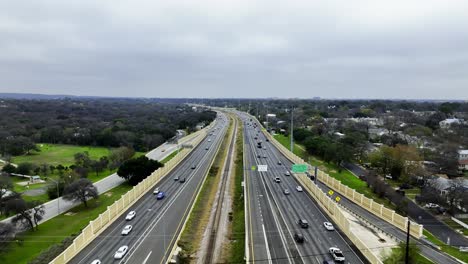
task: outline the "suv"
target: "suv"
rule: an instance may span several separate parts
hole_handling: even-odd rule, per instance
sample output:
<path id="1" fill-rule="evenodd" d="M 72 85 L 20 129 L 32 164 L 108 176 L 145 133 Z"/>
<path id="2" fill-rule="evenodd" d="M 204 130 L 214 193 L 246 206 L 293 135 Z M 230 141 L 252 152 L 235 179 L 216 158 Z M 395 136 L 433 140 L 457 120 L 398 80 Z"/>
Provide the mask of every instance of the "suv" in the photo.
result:
<path id="1" fill-rule="evenodd" d="M 329 252 L 331 255 L 334 261 L 339 262 L 344 262 L 345 260 L 345 258 L 342 252 L 339 248 L 334 247 L 330 247 L 332 248 L 329 248 Z"/>
<path id="2" fill-rule="evenodd" d="M 299 219 L 298 222 L 299 225 L 303 228 L 308 228 L 309 225 L 308 224 L 307 220 L 303 219 Z"/>
<path id="3" fill-rule="evenodd" d="M 295 233 L 294 236 L 294 240 L 298 243 L 304 243 L 304 237 L 303 235 L 299 233 Z"/>

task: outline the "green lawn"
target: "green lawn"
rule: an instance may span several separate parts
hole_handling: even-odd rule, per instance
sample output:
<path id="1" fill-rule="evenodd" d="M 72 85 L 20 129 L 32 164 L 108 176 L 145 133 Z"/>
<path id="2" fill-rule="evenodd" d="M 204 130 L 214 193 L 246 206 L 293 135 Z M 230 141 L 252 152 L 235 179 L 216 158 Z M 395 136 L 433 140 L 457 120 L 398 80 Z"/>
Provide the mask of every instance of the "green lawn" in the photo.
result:
<path id="1" fill-rule="evenodd" d="M 451 246 L 446 245 L 446 244 L 439 240 L 429 232 L 425 229 L 424 229 L 423 233 L 427 238 L 428 240 L 437 245 L 441 247 L 441 251 L 442 251 L 456 258 L 465 262 L 466 263 L 468 263 L 468 252 L 460 252 L 458 248 Z"/>
<path id="2" fill-rule="evenodd" d="M 100 196 L 98 200 L 92 200 L 89 202 L 90 208 L 85 208 L 81 205 L 69 211 L 76 213 L 73 217 L 62 214 L 40 225 L 38 231 L 28 231 L 20 235 L 19 239 L 23 240 L 23 244 L 19 245 L 15 243 L 11 243 L 11 248 L 5 253 L 0 254 L 0 263 L 27 263 L 39 255 L 43 251 L 47 249 L 51 246 L 60 242 L 73 234 L 78 234 L 91 220 L 95 219 L 98 215 L 106 210 L 106 208 L 133 187 L 123 184 L 116 187 L 105 194 Z"/>
<path id="3" fill-rule="evenodd" d="M 456 230 L 461 230 L 466 237 L 468 234 L 468 229 L 465 228 L 456 222 L 451 219 L 452 218 L 448 218 L 443 220 L 445 223 L 453 229 Z"/>
<path id="4" fill-rule="evenodd" d="M 34 151 L 28 155 L 17 156 L 13 157 L 12 162 L 16 164 L 27 162 L 33 163 L 38 165 L 46 163 L 50 165 L 57 165 L 61 164 L 65 166 L 73 165 L 74 161 L 74 154 L 87 151 L 91 159 L 98 159 L 103 156 L 108 156 L 110 152 L 109 148 L 104 147 L 84 146 L 69 145 L 53 144 L 36 144 L 40 150 L 39 152 Z"/>
<path id="5" fill-rule="evenodd" d="M 290 142 L 290 136 L 285 136 L 281 134 L 276 134 L 275 133 L 274 138 L 289 150 L 291 145 Z M 308 154 L 304 147 L 302 145 L 296 144 L 294 141 L 294 146 L 293 153 L 302 158 L 305 159 L 307 158 Z"/>
<path id="6" fill-rule="evenodd" d="M 168 162 L 170 160 L 179 153 L 177 152 L 179 151 L 175 151 L 161 161 L 160 162 L 164 164 Z"/>

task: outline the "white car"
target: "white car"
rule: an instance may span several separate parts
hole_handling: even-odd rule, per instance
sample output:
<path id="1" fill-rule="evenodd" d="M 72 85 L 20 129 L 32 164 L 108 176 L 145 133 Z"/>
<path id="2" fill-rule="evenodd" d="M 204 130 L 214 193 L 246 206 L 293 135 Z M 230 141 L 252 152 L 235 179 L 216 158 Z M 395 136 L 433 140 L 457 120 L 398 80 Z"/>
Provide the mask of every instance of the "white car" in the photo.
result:
<path id="1" fill-rule="evenodd" d="M 328 222 L 324 222 L 323 224 L 325 228 L 329 231 L 333 231 L 334 229 L 334 227 L 332 223 Z"/>
<path id="2" fill-rule="evenodd" d="M 131 232 L 132 228 L 132 225 L 126 225 L 123 229 L 121 233 L 123 235 L 127 235 Z"/>
<path id="3" fill-rule="evenodd" d="M 160 189 L 159 188 L 155 188 L 153 192 L 153 194 L 157 195 L 160 191 Z"/>
<path id="4" fill-rule="evenodd" d="M 136 212 L 134 211 L 130 211 L 127 215 L 125 219 L 128 221 L 132 220 L 136 215 Z"/>
<path id="5" fill-rule="evenodd" d="M 438 204 L 432 203 L 428 203 L 423 207 L 428 208 L 437 208 L 440 206 Z"/>
<path id="6" fill-rule="evenodd" d="M 345 258 L 342 252 L 339 248 L 334 247 L 330 247 L 332 248 L 329 248 L 329 252 L 331 255 L 334 261 L 339 262 L 344 262 L 345 260 Z"/>
<path id="7" fill-rule="evenodd" d="M 285 176 L 290 176 L 290 172 L 288 171 L 286 171 L 285 174 Z"/>
<path id="8" fill-rule="evenodd" d="M 98 259 L 96 259 L 92 261 L 91 264 L 101 264 L 101 261 Z"/>
<path id="9" fill-rule="evenodd" d="M 128 246 L 124 245 L 126 246 L 121 246 L 116 252 L 114 255 L 114 259 L 122 259 L 124 257 L 128 250 Z"/>
<path id="10" fill-rule="evenodd" d="M 301 186 L 297 186 L 296 189 L 298 192 L 302 192 L 303 190 L 303 188 Z"/>
<path id="11" fill-rule="evenodd" d="M 287 189 L 284 189 L 283 193 L 286 195 L 289 195 L 290 193 L 291 192 Z"/>

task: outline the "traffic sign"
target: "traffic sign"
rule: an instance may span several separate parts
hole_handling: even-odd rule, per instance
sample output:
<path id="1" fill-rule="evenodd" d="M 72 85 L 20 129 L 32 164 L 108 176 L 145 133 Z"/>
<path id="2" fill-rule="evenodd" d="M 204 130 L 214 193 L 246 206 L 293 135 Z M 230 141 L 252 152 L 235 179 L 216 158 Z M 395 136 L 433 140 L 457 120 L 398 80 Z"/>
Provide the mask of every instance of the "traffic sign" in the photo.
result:
<path id="1" fill-rule="evenodd" d="M 268 165 L 258 165 L 258 171 L 261 172 L 267 172 Z"/>
<path id="2" fill-rule="evenodd" d="M 292 168 L 293 173 L 303 173 L 307 172 L 308 167 L 307 164 L 294 164 L 293 163 Z"/>
<path id="3" fill-rule="evenodd" d="M 254 164 L 252 167 L 251 165 L 251 170 L 254 171 L 256 170 L 256 166 Z"/>
<path id="4" fill-rule="evenodd" d="M 338 196 L 335 198 L 336 202 L 338 202 L 342 199 Z"/>
<path id="5" fill-rule="evenodd" d="M 328 193 L 330 196 L 334 194 L 334 191 L 333 190 L 329 190 Z"/>

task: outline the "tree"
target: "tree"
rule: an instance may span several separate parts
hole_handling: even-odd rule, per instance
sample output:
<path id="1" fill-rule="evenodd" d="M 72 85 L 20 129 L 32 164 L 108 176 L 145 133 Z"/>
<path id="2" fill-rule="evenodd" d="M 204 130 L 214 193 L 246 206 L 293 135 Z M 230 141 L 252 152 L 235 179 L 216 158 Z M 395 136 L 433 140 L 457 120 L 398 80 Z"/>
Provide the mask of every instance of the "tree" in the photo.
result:
<path id="1" fill-rule="evenodd" d="M 50 165 L 49 168 L 49 169 L 51 173 L 52 174 L 53 174 L 56 168 L 54 165 Z"/>
<path id="2" fill-rule="evenodd" d="M 19 223 L 25 227 L 29 227 L 32 231 L 37 230 L 37 224 L 42 218 L 45 213 L 44 207 L 37 201 L 27 202 L 23 200 L 20 196 L 19 196 L 14 199 L 9 200 L 7 203 L 7 208 L 8 212 L 14 213 L 15 215 L 11 221 L 16 224 Z M 36 224 L 36 229 L 34 228 Z"/>
<path id="3" fill-rule="evenodd" d="M 35 167 L 32 163 L 24 162 L 25 163 L 20 163 L 16 169 L 16 173 L 25 175 L 29 175 L 31 172 L 31 171 L 35 169 Z"/>
<path id="4" fill-rule="evenodd" d="M 9 163 L 5 165 L 2 169 L 3 172 L 10 173 L 15 173 L 16 171 L 16 167 Z"/>
<path id="5" fill-rule="evenodd" d="M 44 163 L 40 165 L 40 172 L 44 175 L 46 176 L 48 174 L 49 166 L 48 164 Z"/>
<path id="6" fill-rule="evenodd" d="M 118 169 L 117 174 L 121 177 L 129 181 L 130 185 L 135 185 L 143 180 L 153 172 L 164 165 L 158 161 L 149 159 L 145 156 L 140 156 L 140 157 L 133 159 L 128 160 L 123 163 Z"/>
<path id="7" fill-rule="evenodd" d="M 64 172 L 65 168 L 62 164 L 60 164 L 56 166 L 56 168 L 58 171 L 59 176 L 62 176 L 63 174 L 63 170 Z"/>
<path id="8" fill-rule="evenodd" d="M 88 207 L 87 202 L 88 199 L 92 198 L 96 198 L 98 197 L 98 193 L 97 189 L 90 180 L 83 178 L 82 178 L 75 181 L 65 188 L 63 198 L 70 201 L 78 201 L 82 202 L 85 206 L 86 207 Z"/>
<path id="9" fill-rule="evenodd" d="M 463 202 L 463 198 L 465 197 L 468 192 L 464 185 L 464 180 L 459 178 L 453 180 L 452 181 L 451 179 L 449 188 L 447 190 L 446 199 L 447 197 L 447 202 L 449 206 L 452 213 L 456 211 L 461 202 Z"/>
<path id="10" fill-rule="evenodd" d="M 78 153 L 74 154 L 75 165 L 78 167 L 89 168 L 91 163 L 91 158 L 90 160 L 89 153 L 86 151 L 82 153 Z"/>

